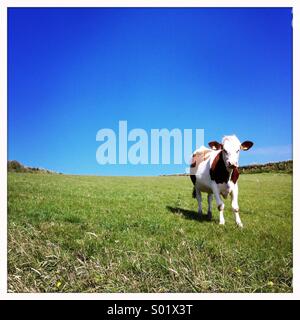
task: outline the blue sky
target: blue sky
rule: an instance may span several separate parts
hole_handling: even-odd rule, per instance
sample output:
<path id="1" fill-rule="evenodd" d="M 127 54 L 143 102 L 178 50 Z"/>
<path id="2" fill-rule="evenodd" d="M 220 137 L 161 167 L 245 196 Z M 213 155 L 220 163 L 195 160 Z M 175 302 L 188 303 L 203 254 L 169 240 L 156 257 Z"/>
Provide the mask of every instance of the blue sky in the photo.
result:
<path id="1" fill-rule="evenodd" d="M 110 128 L 117 131 L 119 120 L 128 120 L 128 129 L 142 128 L 150 133 L 151 128 L 192 128 L 203 128 L 205 132 L 205 144 L 212 140 L 221 140 L 222 136 L 235 133 L 241 140 L 252 140 L 255 144 L 252 150 L 241 153 L 240 165 L 291 159 L 292 133 L 292 9 L 252 9 L 162 9 L 154 8 L 100 9 L 10 8 L 8 18 L 8 130 L 9 158 L 18 160 L 26 165 L 42 167 L 65 173 L 108 175 L 152 175 L 184 171 L 186 165 L 99 165 L 96 160 L 96 151 L 100 144 L 95 138 L 99 129 Z"/>

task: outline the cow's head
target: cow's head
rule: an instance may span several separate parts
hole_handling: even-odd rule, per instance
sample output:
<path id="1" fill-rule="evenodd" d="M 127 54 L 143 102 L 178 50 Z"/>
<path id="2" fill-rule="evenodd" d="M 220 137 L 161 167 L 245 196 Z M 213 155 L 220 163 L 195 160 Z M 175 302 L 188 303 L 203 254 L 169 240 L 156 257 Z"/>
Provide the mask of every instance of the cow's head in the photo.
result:
<path id="1" fill-rule="evenodd" d="M 209 143 L 209 146 L 214 150 L 222 150 L 222 153 L 223 159 L 227 169 L 232 169 L 236 167 L 238 167 L 239 156 L 239 152 L 240 150 L 244 150 L 244 151 L 248 150 L 253 146 L 253 142 L 249 141 L 245 141 L 242 143 L 240 143 L 239 139 L 234 135 L 230 136 L 226 136 L 222 139 L 222 143 L 218 143 L 217 141 L 213 141 Z"/>

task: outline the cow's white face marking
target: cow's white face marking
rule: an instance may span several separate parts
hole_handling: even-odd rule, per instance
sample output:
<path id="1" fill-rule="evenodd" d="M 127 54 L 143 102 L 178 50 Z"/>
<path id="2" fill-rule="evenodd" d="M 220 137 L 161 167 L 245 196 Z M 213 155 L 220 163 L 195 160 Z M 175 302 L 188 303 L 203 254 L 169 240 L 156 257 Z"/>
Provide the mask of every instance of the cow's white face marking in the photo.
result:
<path id="1" fill-rule="evenodd" d="M 241 144 L 239 140 L 236 136 L 232 135 L 234 136 L 227 136 L 223 138 L 222 142 L 223 148 L 222 153 L 223 159 L 225 164 L 228 169 L 233 169 L 234 167 L 238 167 L 239 157 L 239 152 L 241 148 Z"/>
<path id="2" fill-rule="evenodd" d="M 217 141 L 213 141 L 209 143 L 209 146 L 214 150 L 222 150 L 222 156 L 227 169 L 230 170 L 234 168 L 234 167 L 238 167 L 239 155 L 239 151 L 242 150 L 247 150 L 251 148 L 253 144 L 251 141 L 245 141 L 241 144 L 239 140 L 235 135 L 230 135 L 232 136 L 226 136 L 222 139 L 222 143 L 218 143 Z"/>

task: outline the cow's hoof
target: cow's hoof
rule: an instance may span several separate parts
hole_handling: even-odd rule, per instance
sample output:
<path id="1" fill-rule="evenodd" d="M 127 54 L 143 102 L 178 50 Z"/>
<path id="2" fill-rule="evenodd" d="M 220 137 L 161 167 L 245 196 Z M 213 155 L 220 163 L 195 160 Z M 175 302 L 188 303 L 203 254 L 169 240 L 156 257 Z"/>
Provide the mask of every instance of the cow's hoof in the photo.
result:
<path id="1" fill-rule="evenodd" d="M 243 228 L 243 226 L 242 222 L 238 222 L 237 225 L 238 227 Z"/>
<path id="2" fill-rule="evenodd" d="M 220 220 L 219 225 L 225 225 L 225 221 L 221 221 Z"/>
<path id="3" fill-rule="evenodd" d="M 202 211 L 198 211 L 199 218 L 200 217 L 202 217 L 203 213 Z"/>

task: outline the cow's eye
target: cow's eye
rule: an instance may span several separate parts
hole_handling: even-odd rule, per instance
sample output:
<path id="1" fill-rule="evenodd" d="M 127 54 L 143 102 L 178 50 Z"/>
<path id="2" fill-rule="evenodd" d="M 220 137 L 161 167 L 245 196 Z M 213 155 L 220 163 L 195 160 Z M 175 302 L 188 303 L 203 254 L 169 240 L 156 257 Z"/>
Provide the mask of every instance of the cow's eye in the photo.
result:
<path id="1" fill-rule="evenodd" d="M 235 152 L 238 153 L 240 151 L 238 150 Z"/>
<path id="2" fill-rule="evenodd" d="M 228 154 L 228 152 L 224 149 L 225 154 Z"/>

